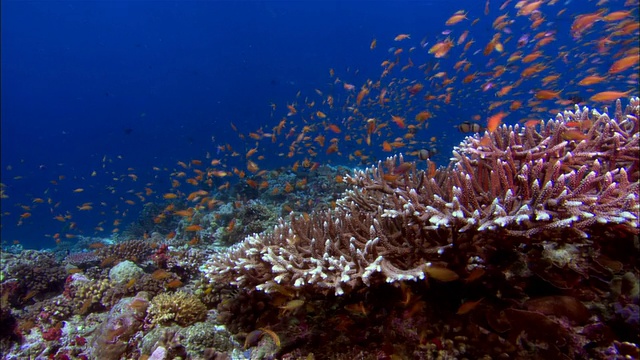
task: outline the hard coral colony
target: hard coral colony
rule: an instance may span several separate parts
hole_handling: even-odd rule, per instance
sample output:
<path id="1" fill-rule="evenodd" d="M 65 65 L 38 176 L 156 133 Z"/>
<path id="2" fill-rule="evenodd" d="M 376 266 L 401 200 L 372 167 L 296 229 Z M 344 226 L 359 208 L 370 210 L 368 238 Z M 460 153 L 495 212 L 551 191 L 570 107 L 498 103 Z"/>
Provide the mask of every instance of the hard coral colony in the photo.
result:
<path id="1" fill-rule="evenodd" d="M 577 105 L 585 100 L 574 94 L 565 96 L 557 84 L 574 51 L 593 48 L 593 64 L 608 60 L 606 76 L 581 60 L 567 86 L 592 86 L 602 82 L 637 84 L 637 15 L 637 10 L 596 12 L 572 17 L 573 49 L 561 46 L 545 54 L 558 35 L 551 28 L 529 35 L 542 24 L 555 1 L 503 1 L 500 15 L 486 25 L 494 34 L 488 44 L 476 44 L 470 27 L 480 21 L 462 9 L 447 18 L 446 27 L 464 27 L 457 39 L 449 29 L 428 46 L 427 41 L 402 49 L 418 35 L 398 34 L 378 80 L 366 80 L 360 87 L 337 77 L 331 69 L 332 90 L 316 89 L 308 97 L 287 103 L 284 115 L 271 130 L 260 128 L 246 134 L 231 124 L 247 151 L 240 155 L 229 143 L 217 147 L 218 158 L 181 162 L 170 172 L 171 189 L 153 190 L 150 185 L 121 197 L 128 204 L 147 201 L 139 221 L 120 234 L 120 218 L 113 220 L 113 239 L 80 237 L 71 211 L 63 212 L 53 199 L 35 198 L 20 217 L 19 226 L 34 221 L 29 211 L 46 202 L 67 233 L 54 233 L 57 250 L 1 253 L 0 349 L 5 359 L 173 359 L 279 358 L 286 359 L 395 359 L 514 358 L 518 359 L 639 358 L 640 330 L 639 242 L 640 184 L 640 100 L 631 91 L 592 91 L 592 103 L 615 103 L 615 108 L 599 110 Z M 469 135 L 453 149 L 448 167 L 435 168 L 436 139 L 422 136 L 431 121 L 458 101 L 488 115 L 485 127 L 479 115 L 454 127 Z M 270 144 L 293 163 L 287 170 L 263 170 Z M 370 164 L 365 170 L 319 165 L 340 159 L 349 164 Z M 413 65 L 421 47 L 434 62 Z M 487 56 L 486 71 L 474 71 L 475 59 Z M 532 118 L 515 125 L 516 114 L 526 108 Z M 512 37 L 517 22 L 526 21 L 519 38 Z M 403 152 L 374 163 L 374 155 Z M 77 211 L 92 211 L 94 203 L 81 203 Z M 81 185 L 72 192 L 84 195 L 92 186 Z M 419 77 L 392 77 L 418 69 Z M 552 103 L 571 110 L 547 109 L 547 102 Z M 559 115 L 545 122 L 538 113 Z M 383 42 L 375 39 L 369 45 L 372 51 Z M 138 180 L 132 169 L 124 178 Z M 460 58 L 451 68 L 446 61 Z M 104 232 L 102 220 L 95 232 Z"/>
<path id="2" fill-rule="evenodd" d="M 280 222 L 271 232 L 249 237 L 243 242 L 214 256 L 203 268 L 213 283 L 245 293 L 245 298 L 234 294 L 235 301 L 262 303 L 262 292 L 278 297 L 295 298 L 324 305 L 303 311 L 326 319 L 329 324 L 345 314 L 330 303 L 361 303 L 377 316 L 366 321 L 368 337 L 379 330 L 378 336 L 395 321 L 409 321 L 399 309 L 401 298 L 413 297 L 425 302 L 418 311 L 413 311 L 410 321 L 422 329 L 415 344 L 405 346 L 400 352 L 428 357 L 432 345 L 444 339 L 464 338 L 466 356 L 476 357 L 492 351 L 518 357 L 535 346 L 539 357 L 556 358 L 604 356 L 606 352 L 595 355 L 582 345 L 613 341 L 610 336 L 595 333 L 615 331 L 603 323 L 621 321 L 610 313 L 612 304 L 637 301 L 638 288 L 624 294 L 610 286 L 626 276 L 637 282 L 634 266 L 637 260 L 639 195 L 640 101 L 634 97 L 623 113 L 618 100 L 613 117 L 586 108 L 567 111 L 543 125 L 540 131 L 525 127 L 503 125 L 492 134 L 489 146 L 482 145 L 480 136 L 467 137 L 454 151 L 451 164 L 430 177 L 410 163 L 411 169 L 391 182 L 383 177 L 407 163 L 398 155 L 346 178 L 353 187 L 338 203 L 338 209 L 316 212 L 308 218 L 293 216 Z M 583 141 L 569 141 L 562 138 L 571 122 L 593 122 Z M 466 314 L 464 299 L 483 299 L 471 316 L 455 318 L 455 307 Z M 362 334 L 362 322 L 354 321 L 339 335 L 354 341 Z M 384 333 L 382 344 L 409 341 L 408 336 Z M 272 308 L 272 319 L 263 314 L 255 323 L 275 321 L 276 309 Z M 387 290 L 386 300 L 397 301 L 381 304 L 370 295 L 380 296 Z M 479 271 L 483 274 L 475 280 L 469 278 Z M 457 278 L 471 279 L 461 285 Z M 400 290 L 409 283 L 412 290 Z M 322 327 L 323 334 L 332 330 Z"/>

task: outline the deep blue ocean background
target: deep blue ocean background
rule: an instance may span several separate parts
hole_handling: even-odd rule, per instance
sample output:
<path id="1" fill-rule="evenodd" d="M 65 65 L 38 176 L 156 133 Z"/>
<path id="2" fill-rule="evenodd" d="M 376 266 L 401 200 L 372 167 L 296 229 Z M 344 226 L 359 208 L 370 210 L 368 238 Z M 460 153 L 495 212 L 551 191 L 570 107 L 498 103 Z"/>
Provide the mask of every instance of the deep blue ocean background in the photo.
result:
<path id="1" fill-rule="evenodd" d="M 381 61 L 387 58 L 395 35 L 408 32 L 417 43 L 421 37 L 435 39 L 444 29 L 443 22 L 458 9 L 481 14 L 485 1 L 437 1 L 92 1 L 2 1 L 2 124 L 2 178 L 8 198 L 2 200 L 2 241 L 6 245 L 16 240 L 29 248 L 56 246 L 52 239 L 43 235 L 64 231 L 68 224 L 51 219 L 69 210 L 79 227 L 93 228 L 104 218 L 107 237 L 114 218 L 133 220 L 142 209 L 134 194 L 148 185 L 159 193 L 171 189 L 168 174 L 180 160 L 201 159 L 225 142 L 245 149 L 228 123 L 248 132 L 264 125 L 268 129 L 273 126 L 270 103 L 277 104 L 279 112 L 301 92 L 312 93 L 315 88 L 324 91 L 334 86 L 329 69 L 349 83 L 360 85 L 368 78 L 379 78 Z M 440 144 L 442 153 L 449 153 L 452 145 L 463 139 L 447 122 L 432 122 L 427 135 L 447 139 Z M 489 23 L 474 27 L 474 39 L 481 44 L 489 41 L 493 33 Z M 448 112 L 456 124 L 470 116 L 462 106 Z M 17 227 L 22 205 L 29 206 L 32 216 Z M 570 26 L 570 16 L 551 20 L 545 26 Z M 80 212 L 75 209 L 85 202 L 93 202 L 94 211 Z M 428 61 L 427 52 L 413 58 L 417 64 Z M 45 201 L 49 196 L 62 203 L 55 209 Z M 571 42 L 568 33 L 558 34 L 558 42 Z M 378 48 L 373 51 L 368 46 L 373 38 L 378 39 Z M 44 198 L 45 203 L 33 205 L 33 198 Z M 125 205 L 125 199 L 135 200 L 135 205 Z M 273 155 L 273 167 L 282 160 Z M 84 188 L 85 192 L 72 192 L 77 188 Z M 560 6 L 573 6 L 568 1 Z M 126 174 L 136 174 L 136 180 Z"/>

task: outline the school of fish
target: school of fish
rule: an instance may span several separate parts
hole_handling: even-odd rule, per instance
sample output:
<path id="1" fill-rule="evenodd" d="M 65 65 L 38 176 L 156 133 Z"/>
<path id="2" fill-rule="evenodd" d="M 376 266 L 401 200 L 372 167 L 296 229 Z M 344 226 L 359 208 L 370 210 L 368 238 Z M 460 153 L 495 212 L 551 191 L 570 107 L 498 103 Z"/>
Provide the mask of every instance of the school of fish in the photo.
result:
<path id="1" fill-rule="evenodd" d="M 214 208 L 220 204 L 219 195 L 240 181 L 259 191 L 288 192 L 304 187 L 304 177 L 294 184 L 275 183 L 269 173 L 276 169 L 264 167 L 278 157 L 292 171 L 313 172 L 322 164 L 365 165 L 394 152 L 401 152 L 424 162 L 429 171 L 435 173 L 435 163 L 432 158 L 447 139 L 447 133 L 429 133 L 429 124 L 435 121 L 446 123 L 461 133 L 492 132 L 503 123 L 520 123 L 532 127 L 577 103 L 587 102 L 592 106 L 610 106 L 616 99 L 638 94 L 639 46 L 638 0 L 593 2 L 596 11 L 582 13 L 576 1 L 563 3 L 555 0 L 486 0 L 483 14 L 462 9 L 442 16 L 442 34 L 425 36 L 401 32 L 372 39 L 368 45 L 373 57 L 381 57 L 379 74 L 357 84 L 358 69 L 340 73 L 330 68 L 327 75 L 331 84 L 325 88 L 301 89 L 295 98 L 284 104 L 269 104 L 270 114 L 263 122 L 272 124 L 253 129 L 241 129 L 232 122 L 228 125 L 244 146 L 220 143 L 204 154 L 169 165 L 153 166 L 153 178 L 166 177 L 169 182 L 157 182 L 137 169 L 129 168 L 123 174 L 113 170 L 115 164 L 126 164 L 124 157 L 106 155 L 83 176 L 61 174 L 49 179 L 44 193 L 32 194 L 28 203 L 18 202 L 2 214 L 2 226 L 26 226 L 43 221 L 60 222 L 60 232 L 44 234 L 57 243 L 82 235 L 91 236 L 119 232 L 136 217 L 142 204 L 154 202 L 167 207 L 154 221 L 161 223 L 167 213 L 192 218 L 196 212 Z M 0 186 L 1 201 L 10 202 L 13 195 L 5 183 L 21 181 L 21 175 L 5 178 L 10 171 L 3 171 L 3 182 Z M 578 124 L 565 138 L 580 142 L 589 125 Z M 101 220 L 96 223 L 82 222 L 82 214 L 99 212 Z M 112 186 L 95 187 L 95 180 L 111 178 Z M 176 210 L 173 204 L 178 201 L 189 203 L 187 209 Z M 480 33 L 485 40 L 487 28 L 491 33 L 489 41 L 481 41 L 473 33 Z M 203 229 L 193 224 L 186 230 L 195 233 Z M 104 198 L 107 193 L 114 202 L 86 200 Z M 74 184 L 71 191 L 59 190 L 61 183 L 68 189 L 70 181 Z M 5 242 L 21 239 L 1 239 Z"/>

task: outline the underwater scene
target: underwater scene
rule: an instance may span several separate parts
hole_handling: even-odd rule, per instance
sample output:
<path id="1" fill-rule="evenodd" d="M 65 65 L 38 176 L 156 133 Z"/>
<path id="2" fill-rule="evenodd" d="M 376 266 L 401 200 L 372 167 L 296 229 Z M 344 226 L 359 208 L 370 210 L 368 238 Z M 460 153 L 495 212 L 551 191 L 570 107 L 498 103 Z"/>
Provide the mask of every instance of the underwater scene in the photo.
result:
<path id="1" fill-rule="evenodd" d="M 0 355 L 6 360 L 31 359 L 257 359 L 640 359 L 640 88 L 640 20 L 638 0 L 190 1 L 8 1 L 1 3 L 1 150 Z"/>

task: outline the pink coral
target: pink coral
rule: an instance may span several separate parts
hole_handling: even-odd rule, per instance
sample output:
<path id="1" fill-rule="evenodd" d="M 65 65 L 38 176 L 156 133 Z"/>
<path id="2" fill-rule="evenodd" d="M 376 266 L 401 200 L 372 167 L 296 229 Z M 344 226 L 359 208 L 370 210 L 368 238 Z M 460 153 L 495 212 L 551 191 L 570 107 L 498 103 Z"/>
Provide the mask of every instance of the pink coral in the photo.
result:
<path id="1" fill-rule="evenodd" d="M 455 253 L 449 250 L 473 239 L 475 233 L 501 233 L 528 241 L 537 234 L 538 241 L 566 236 L 565 229 L 586 238 L 590 232 L 609 231 L 613 224 L 626 233 L 638 233 L 638 168 L 640 102 L 634 97 L 624 113 L 618 101 L 614 119 L 586 108 L 563 114 L 545 124 L 540 133 L 532 128 L 502 126 L 489 136 L 491 140 L 487 146 L 479 135 L 465 139 L 454 151 L 454 159 L 447 169 L 440 169 L 432 179 L 399 156 L 391 158 L 365 171 L 358 171 L 347 179 L 354 186 L 340 202 L 337 210 L 313 213 L 309 218 L 292 216 L 288 221 L 281 221 L 272 232 L 248 237 L 245 241 L 214 257 L 208 264 L 207 274 L 215 282 L 225 281 L 241 287 L 253 287 L 267 292 L 280 291 L 281 287 L 333 289 L 338 296 L 381 273 L 387 282 L 424 278 L 430 265 L 436 267 L 459 262 L 473 262 L 475 251 L 469 253 L 469 258 L 457 258 L 465 252 Z M 568 122 L 593 123 L 582 141 L 564 140 L 563 135 L 569 127 Z M 386 177 L 397 172 L 400 176 Z M 495 236 L 484 237 L 487 242 Z"/>

